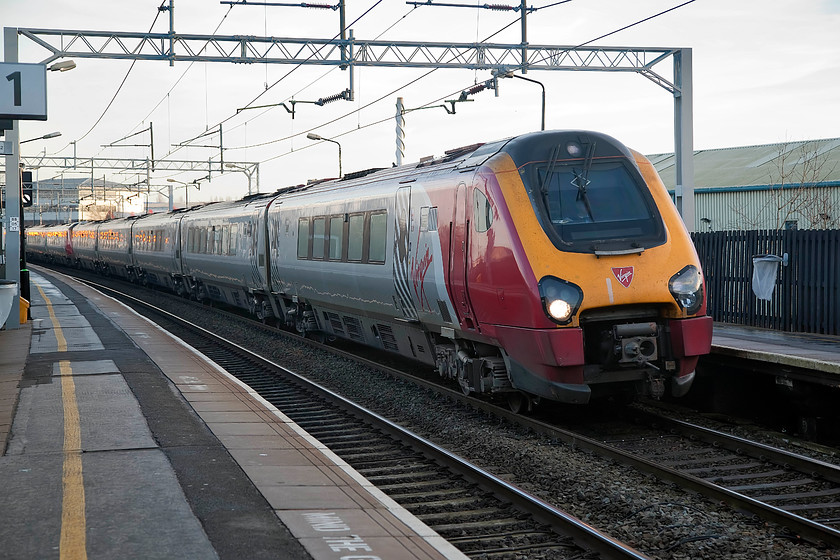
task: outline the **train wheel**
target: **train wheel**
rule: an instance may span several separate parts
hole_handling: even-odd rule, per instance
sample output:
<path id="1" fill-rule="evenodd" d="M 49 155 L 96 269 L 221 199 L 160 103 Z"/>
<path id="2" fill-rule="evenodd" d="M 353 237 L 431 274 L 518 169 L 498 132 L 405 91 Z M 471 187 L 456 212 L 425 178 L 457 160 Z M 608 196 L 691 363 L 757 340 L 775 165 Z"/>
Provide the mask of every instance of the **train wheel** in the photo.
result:
<path id="1" fill-rule="evenodd" d="M 518 392 L 514 392 L 508 393 L 507 400 L 508 406 L 511 411 L 516 414 L 523 414 L 532 411 L 532 402 L 530 398 L 526 393 Z"/>
<path id="2" fill-rule="evenodd" d="M 465 396 L 469 396 L 471 392 L 471 389 L 467 380 L 462 376 L 464 375 L 459 375 L 458 379 L 458 383 L 462 391 Z"/>

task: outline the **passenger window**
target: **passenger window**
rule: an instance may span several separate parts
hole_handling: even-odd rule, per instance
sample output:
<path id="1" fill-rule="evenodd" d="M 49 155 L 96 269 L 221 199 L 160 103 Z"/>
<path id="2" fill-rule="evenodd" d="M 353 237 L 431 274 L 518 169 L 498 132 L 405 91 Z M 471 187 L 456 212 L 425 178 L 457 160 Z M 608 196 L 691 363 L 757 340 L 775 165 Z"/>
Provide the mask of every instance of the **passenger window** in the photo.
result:
<path id="1" fill-rule="evenodd" d="M 492 226 L 492 208 L 486 196 L 480 190 L 476 189 L 474 191 L 474 204 L 475 208 L 474 215 L 474 221 L 476 232 L 485 232 Z"/>
<path id="2" fill-rule="evenodd" d="M 238 224 L 231 224 L 230 229 L 230 237 L 229 250 L 228 254 L 232 256 L 237 254 L 238 230 Z"/>
<path id="3" fill-rule="evenodd" d="M 344 231 L 344 220 L 343 216 L 330 217 L 329 242 L 329 260 L 341 260 L 342 256 Z"/>
<path id="4" fill-rule="evenodd" d="M 348 247 L 348 261 L 360 262 L 363 257 L 364 227 L 365 218 L 364 214 L 355 214 L 349 216 Z"/>
<path id="5" fill-rule="evenodd" d="M 309 238 L 310 240 L 309 231 L 309 218 L 302 218 L 299 220 L 298 231 L 298 259 L 308 259 Z"/>
<path id="6" fill-rule="evenodd" d="M 228 255 L 230 247 L 230 225 L 224 225 L 222 232 L 222 236 L 221 255 Z"/>
<path id="7" fill-rule="evenodd" d="M 213 254 L 222 254 L 222 247 L 224 230 L 223 225 L 219 227 L 214 227 L 214 243 Z"/>
<path id="8" fill-rule="evenodd" d="M 423 232 L 428 231 L 432 232 L 437 230 L 438 225 L 437 220 L 437 207 L 422 207 L 420 214 L 420 231 Z"/>
<path id="9" fill-rule="evenodd" d="M 428 224 L 428 231 L 438 231 L 438 207 L 429 207 Z"/>
<path id="10" fill-rule="evenodd" d="M 314 218 L 312 225 L 313 236 L 312 255 L 312 259 L 323 259 L 325 252 L 325 236 L 326 220 L 323 216 L 319 218 Z"/>
<path id="11" fill-rule="evenodd" d="M 203 254 L 206 253 L 207 245 L 207 239 L 206 228 L 198 228 L 199 238 L 199 248 L 198 252 Z"/>
<path id="12" fill-rule="evenodd" d="M 370 226 L 368 262 L 384 263 L 386 259 L 386 243 L 387 221 L 387 214 L 383 212 L 371 214 L 370 219 Z"/>

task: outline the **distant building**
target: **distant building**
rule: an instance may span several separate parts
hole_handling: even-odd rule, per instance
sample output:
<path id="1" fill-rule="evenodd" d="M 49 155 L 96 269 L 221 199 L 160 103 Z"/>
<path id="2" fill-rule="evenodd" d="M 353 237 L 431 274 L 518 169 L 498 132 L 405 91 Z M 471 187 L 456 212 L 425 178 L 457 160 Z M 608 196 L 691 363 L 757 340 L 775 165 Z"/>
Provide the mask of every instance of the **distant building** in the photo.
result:
<path id="1" fill-rule="evenodd" d="M 753 146 L 694 151 L 695 200 L 695 222 L 697 231 L 721 230 L 782 229 L 840 229 L 840 138 L 791 142 Z M 675 185 L 674 154 L 648 155 L 669 191 L 673 194 Z"/>
<path id="2" fill-rule="evenodd" d="M 70 223 L 82 220 L 98 220 L 142 214 L 145 210 L 145 196 L 128 190 L 123 185 L 109 181 L 96 180 L 92 189 L 90 178 L 55 177 L 50 179 L 35 181 L 32 206 L 24 209 L 24 222 L 26 226 L 42 224 Z M 159 205 L 155 205 L 155 210 L 160 210 Z M 168 209 L 168 202 L 163 205 Z"/>

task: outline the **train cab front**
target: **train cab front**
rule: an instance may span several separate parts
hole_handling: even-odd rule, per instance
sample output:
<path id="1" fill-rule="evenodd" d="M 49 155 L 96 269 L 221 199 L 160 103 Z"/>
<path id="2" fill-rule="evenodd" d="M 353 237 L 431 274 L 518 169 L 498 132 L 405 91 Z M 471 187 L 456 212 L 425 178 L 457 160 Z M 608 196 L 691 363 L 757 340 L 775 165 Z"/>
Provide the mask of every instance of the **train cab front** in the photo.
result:
<path id="1" fill-rule="evenodd" d="M 516 177 L 499 166 L 494 169 L 515 225 L 536 284 L 534 320 L 530 329 L 502 327 L 498 329 L 512 385 L 522 391 L 561 402 L 585 403 L 601 395 L 618 394 L 662 396 L 667 392 L 675 396 L 685 395 L 692 383 L 698 357 L 710 351 L 712 322 L 707 316 L 703 276 L 693 244 L 659 177 L 646 159 L 609 136 L 593 132 L 562 131 L 517 138 L 504 147 L 517 171 Z M 516 199 L 517 188 L 527 194 Z"/>
<path id="2" fill-rule="evenodd" d="M 545 329 L 500 329 L 507 365 L 513 387 L 526 393 L 563 403 L 584 404 L 596 399 L 614 396 L 627 401 L 639 396 L 660 398 L 667 393 L 674 397 L 684 396 L 692 386 L 699 357 L 710 352 L 712 333 L 712 319 L 704 315 L 673 315 L 671 306 L 660 304 L 633 304 L 588 309 L 578 312 L 575 320 L 564 326 Z M 565 293 L 543 289 L 543 306 L 547 315 L 560 318 L 568 308 L 574 312 L 577 295 L 566 283 Z"/>

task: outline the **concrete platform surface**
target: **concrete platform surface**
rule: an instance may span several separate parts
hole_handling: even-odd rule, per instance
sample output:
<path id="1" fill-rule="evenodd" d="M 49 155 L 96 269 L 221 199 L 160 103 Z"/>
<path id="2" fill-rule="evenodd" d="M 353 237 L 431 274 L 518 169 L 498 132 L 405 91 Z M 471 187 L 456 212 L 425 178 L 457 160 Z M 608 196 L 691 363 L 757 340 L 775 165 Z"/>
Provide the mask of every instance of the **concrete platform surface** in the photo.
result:
<path id="1" fill-rule="evenodd" d="M 715 323 L 713 332 L 712 353 L 732 356 L 831 374 L 840 375 L 840 337 L 827 335 L 783 332 L 738 325 Z"/>
<path id="2" fill-rule="evenodd" d="M 17 331 L 0 331 L 0 438 L 9 435 L 0 463 L 0 534 L 3 558 L 303 558 L 327 559 L 352 558 L 444 559 L 466 557 L 382 492 L 265 400 L 197 352 L 117 302 L 62 275 L 32 267 L 32 322 Z"/>

